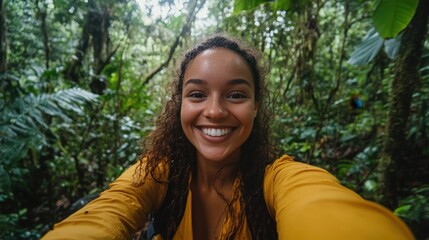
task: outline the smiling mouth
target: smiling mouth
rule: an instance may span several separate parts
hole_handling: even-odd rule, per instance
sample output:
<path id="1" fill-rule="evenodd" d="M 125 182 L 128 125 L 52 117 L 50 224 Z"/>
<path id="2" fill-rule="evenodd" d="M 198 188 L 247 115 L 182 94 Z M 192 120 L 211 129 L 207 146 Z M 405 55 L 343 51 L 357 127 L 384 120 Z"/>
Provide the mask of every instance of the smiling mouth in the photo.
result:
<path id="1" fill-rule="evenodd" d="M 229 134 L 232 130 L 232 128 L 219 129 L 211 128 L 202 128 L 203 133 L 206 135 L 214 137 L 218 137 L 223 136 Z"/>

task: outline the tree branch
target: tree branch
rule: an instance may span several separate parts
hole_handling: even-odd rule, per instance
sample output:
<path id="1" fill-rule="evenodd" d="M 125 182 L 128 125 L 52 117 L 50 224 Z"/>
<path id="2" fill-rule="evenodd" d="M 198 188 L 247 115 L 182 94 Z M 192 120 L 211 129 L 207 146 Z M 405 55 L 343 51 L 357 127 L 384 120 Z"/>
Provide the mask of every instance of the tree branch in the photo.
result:
<path id="1" fill-rule="evenodd" d="M 176 38 L 170 49 L 167 59 L 158 67 L 146 76 L 143 85 L 145 85 L 158 73 L 164 68 L 168 65 L 173 56 L 174 53 L 180 42 L 182 38 L 183 37 L 190 31 L 192 23 L 194 22 L 196 15 L 200 9 L 201 9 L 205 2 L 205 0 L 203 0 L 199 2 L 198 0 L 194 0 L 190 5 L 190 12 L 187 17 L 186 21 L 183 27 L 182 28 L 180 33 Z"/>

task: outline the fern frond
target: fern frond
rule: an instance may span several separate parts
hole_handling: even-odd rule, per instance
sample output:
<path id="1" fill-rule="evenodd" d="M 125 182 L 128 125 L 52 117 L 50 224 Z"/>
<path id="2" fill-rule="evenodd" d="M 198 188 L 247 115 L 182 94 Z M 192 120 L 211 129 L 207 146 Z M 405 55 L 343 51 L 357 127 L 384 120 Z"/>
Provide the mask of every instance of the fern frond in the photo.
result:
<path id="1" fill-rule="evenodd" d="M 32 97 L 31 96 L 29 100 L 33 102 L 33 106 L 42 110 L 48 110 L 44 113 L 52 116 L 56 116 L 64 118 L 66 114 L 63 110 L 69 110 L 79 114 L 83 113 L 82 105 L 88 103 L 97 102 L 97 95 L 93 94 L 87 91 L 83 90 L 79 88 L 71 88 L 73 89 L 61 90 L 52 94 L 43 94 L 36 97 L 36 98 Z"/>
<path id="2" fill-rule="evenodd" d="M 22 97 L 15 99 L 12 104 L 1 110 L 0 125 L 0 154 L 10 161 L 13 159 L 22 158 L 22 152 L 31 147 L 37 148 L 46 144 L 46 137 L 43 130 L 49 128 L 49 124 L 46 121 L 46 116 L 58 117 L 65 121 L 71 121 L 70 111 L 80 115 L 84 113 L 83 105 L 97 102 L 98 95 L 93 94 L 79 88 L 73 88 L 71 89 L 61 90 L 55 93 L 49 94 L 41 94 L 36 96 L 32 94 L 28 94 Z"/>

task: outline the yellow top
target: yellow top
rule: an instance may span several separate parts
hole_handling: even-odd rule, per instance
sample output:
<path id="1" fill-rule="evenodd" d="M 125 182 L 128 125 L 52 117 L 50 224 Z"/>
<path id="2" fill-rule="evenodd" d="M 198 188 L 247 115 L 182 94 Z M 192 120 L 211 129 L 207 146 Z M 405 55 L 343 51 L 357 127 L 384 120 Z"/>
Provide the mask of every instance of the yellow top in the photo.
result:
<path id="1" fill-rule="evenodd" d="M 279 239 L 319 240 L 386 239 L 414 239 L 413 235 L 404 223 L 387 209 L 377 204 L 363 199 L 357 194 L 341 185 L 336 178 L 323 169 L 298 162 L 293 161 L 290 157 L 285 155 L 266 169 L 264 181 L 264 193 L 267 206 L 270 213 L 276 221 Z M 131 239 L 133 234 L 144 226 L 148 214 L 159 208 L 165 196 L 166 186 L 148 179 L 143 186 L 136 186 L 132 184 L 136 165 L 126 171 L 105 191 L 96 199 L 60 223 L 55 225 L 53 230 L 47 233 L 42 239 L 46 240 L 51 239 Z M 189 191 L 185 212 L 174 239 L 192 239 L 192 193 Z M 238 233 L 239 239 L 250 239 L 250 232 L 246 222 Z M 228 231 L 229 220 L 223 224 L 222 236 Z M 241 206 L 233 206 L 237 211 Z"/>

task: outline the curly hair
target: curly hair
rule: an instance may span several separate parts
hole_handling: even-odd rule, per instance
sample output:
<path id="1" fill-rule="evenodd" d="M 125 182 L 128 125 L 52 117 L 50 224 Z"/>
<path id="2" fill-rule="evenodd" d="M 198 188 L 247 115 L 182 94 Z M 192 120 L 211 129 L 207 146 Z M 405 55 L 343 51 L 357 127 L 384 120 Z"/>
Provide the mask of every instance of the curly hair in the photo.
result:
<path id="1" fill-rule="evenodd" d="M 227 239 L 234 239 L 244 219 L 247 219 L 253 239 L 273 239 L 277 238 L 275 223 L 268 213 L 264 199 L 263 186 L 265 167 L 273 162 L 280 154 L 270 141 L 269 124 L 270 117 L 269 106 L 269 98 L 265 80 L 266 69 L 260 61 L 260 53 L 238 40 L 222 34 L 217 34 L 202 41 L 193 48 L 186 52 L 177 70 L 175 79 L 172 85 L 172 93 L 156 123 L 156 127 L 144 141 L 144 152 L 141 157 L 139 167 L 136 172 L 142 179 L 149 175 L 158 181 L 168 185 L 165 199 L 160 209 L 154 213 L 154 225 L 157 232 L 162 234 L 166 239 L 171 239 L 177 230 L 184 213 L 189 186 L 189 178 L 187 178 L 196 166 L 196 151 L 193 145 L 187 139 L 181 126 L 180 116 L 184 76 L 188 66 L 195 57 L 207 49 L 224 48 L 233 51 L 242 57 L 248 65 L 253 77 L 255 89 L 255 100 L 258 105 L 258 112 L 250 135 L 241 147 L 241 154 L 238 169 L 241 180 L 240 187 L 236 190 L 241 192 L 241 199 L 233 199 L 228 203 L 227 216 L 234 220 Z M 163 181 L 157 171 L 160 164 L 167 164 L 169 171 L 167 181 Z M 235 213 L 232 207 L 235 201 L 239 201 L 241 207 L 239 213 Z M 232 194 L 237 197 L 240 194 Z"/>

